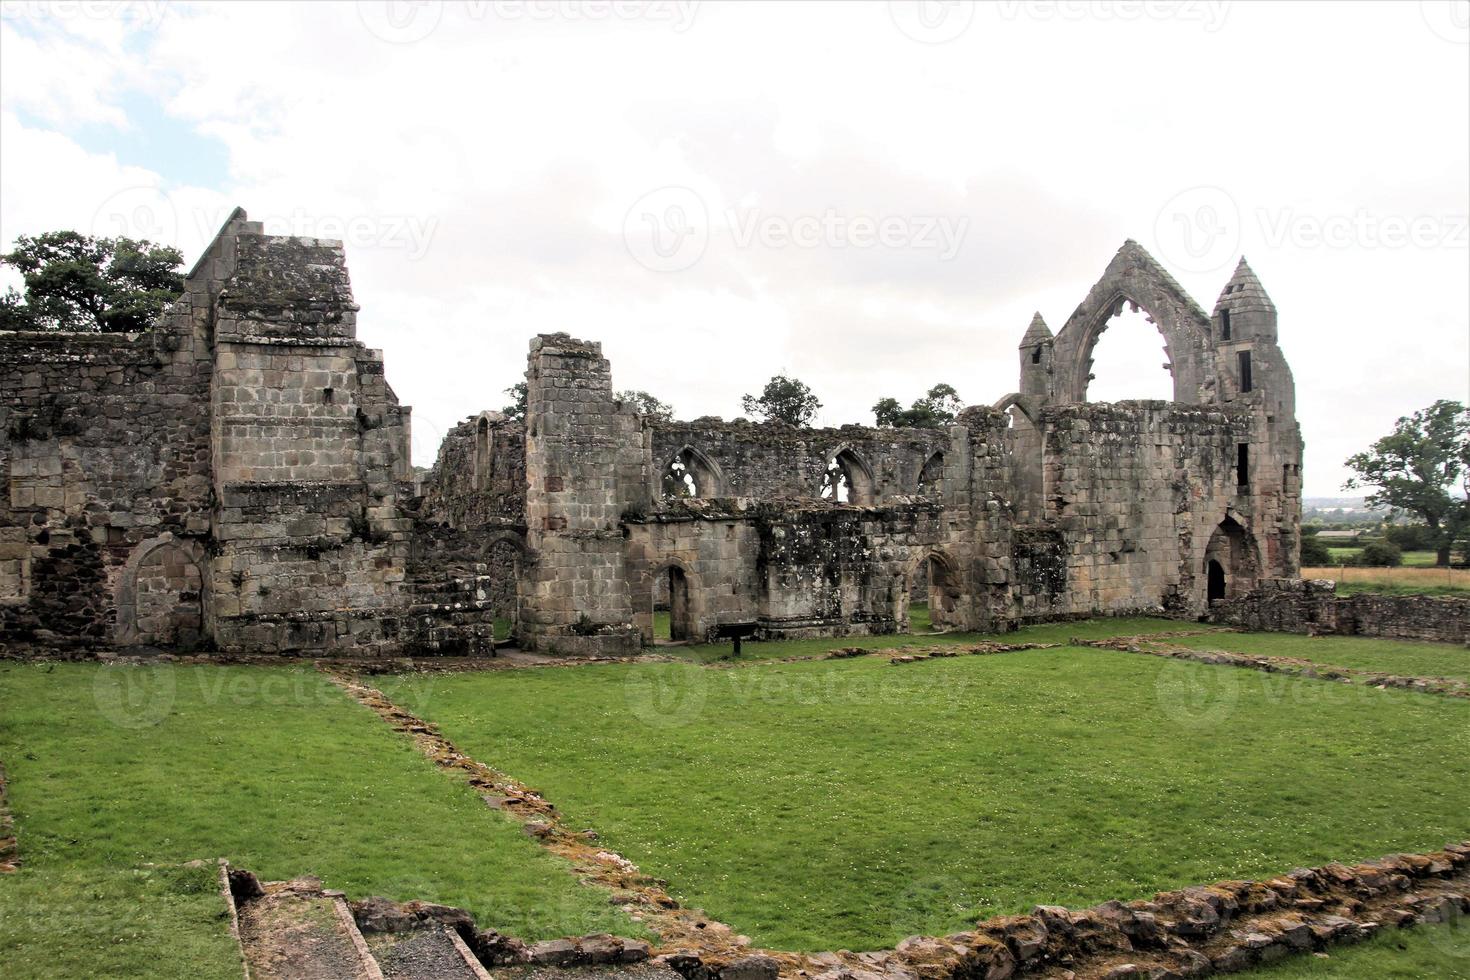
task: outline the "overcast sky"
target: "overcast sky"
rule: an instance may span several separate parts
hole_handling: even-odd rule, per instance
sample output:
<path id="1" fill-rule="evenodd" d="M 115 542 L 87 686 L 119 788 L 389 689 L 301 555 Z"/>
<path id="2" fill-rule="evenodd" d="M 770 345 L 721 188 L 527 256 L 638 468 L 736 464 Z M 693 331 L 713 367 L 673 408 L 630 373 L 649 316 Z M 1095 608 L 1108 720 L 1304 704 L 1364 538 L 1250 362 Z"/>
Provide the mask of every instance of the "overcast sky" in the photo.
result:
<path id="1" fill-rule="evenodd" d="M 1470 4 L 1175 3 L 846 3 L 566 2 L 185 5 L 154 2 L 4 2 L 0 19 L 0 242 L 58 227 L 176 242 L 191 261 L 237 203 L 271 231 L 345 239 L 365 343 L 385 350 L 389 382 L 413 410 L 416 462 L 427 465 L 444 430 L 478 409 L 502 407 L 534 333 L 559 330 L 603 342 L 618 388 L 645 389 L 672 403 L 682 417 L 739 415 L 739 398 L 777 372 L 795 373 L 819 394 L 822 423 L 871 422 L 870 405 L 886 394 L 907 402 L 944 380 L 969 403 L 992 403 L 1017 387 L 1017 345 L 1035 310 L 1058 330 L 1127 237 L 1143 243 L 1208 310 L 1244 252 L 1279 308 L 1281 343 L 1295 371 L 1309 495 L 1338 494 L 1346 457 L 1434 398 L 1470 399 Z M 1158 396 L 1169 390 L 1158 333 L 1127 321 L 1100 343 L 1094 397 Z"/>

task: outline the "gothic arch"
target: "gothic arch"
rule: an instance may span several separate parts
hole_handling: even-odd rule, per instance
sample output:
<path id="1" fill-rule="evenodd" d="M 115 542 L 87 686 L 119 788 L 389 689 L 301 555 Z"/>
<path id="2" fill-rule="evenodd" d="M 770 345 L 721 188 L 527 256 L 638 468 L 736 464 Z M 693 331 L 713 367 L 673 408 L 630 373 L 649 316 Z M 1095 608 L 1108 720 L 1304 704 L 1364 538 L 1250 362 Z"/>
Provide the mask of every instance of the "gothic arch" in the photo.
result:
<path id="1" fill-rule="evenodd" d="M 701 498 L 710 498 L 728 496 L 727 484 L 722 470 L 714 460 L 700 449 L 690 444 L 685 444 L 664 460 L 659 470 L 659 496 L 678 496 L 669 492 L 669 487 L 665 485 L 666 480 L 679 466 L 693 482 L 694 491 L 690 496 Z"/>
<path id="2" fill-rule="evenodd" d="M 1144 311 L 1163 337 L 1173 379 L 1174 401 L 1195 404 L 1213 400 L 1214 365 L 1209 316 L 1141 246 L 1129 239 L 1118 252 L 1101 277 L 1055 338 L 1054 358 L 1057 403 L 1066 404 L 1086 402 L 1094 348 L 1111 319 L 1121 311 L 1125 303 Z"/>
<path id="3" fill-rule="evenodd" d="M 877 484 L 871 465 L 848 444 L 842 444 L 826 455 L 818 489 L 818 497 L 859 506 L 870 506 L 877 503 Z M 839 481 L 845 481 L 847 501 L 840 501 Z"/>
<path id="4" fill-rule="evenodd" d="M 1255 587 L 1261 572 L 1259 549 L 1254 537 L 1246 527 L 1229 514 L 1214 528 L 1207 543 L 1200 572 L 1206 606 L 1212 600 L 1233 598 Z"/>
<path id="5" fill-rule="evenodd" d="M 906 624 L 909 610 L 909 596 L 913 591 L 920 575 L 926 576 L 928 602 L 931 621 L 935 629 L 956 628 L 964 626 L 964 617 L 961 607 L 963 595 L 957 564 L 939 548 L 930 548 L 910 563 L 904 575 L 902 603 L 899 611 L 899 621 Z"/>
<path id="6" fill-rule="evenodd" d="M 181 540 L 167 532 L 142 542 L 131 553 L 118 578 L 115 593 L 116 624 L 115 641 L 121 645 L 194 646 L 204 639 L 204 619 L 207 576 L 203 549 L 197 542 Z"/>

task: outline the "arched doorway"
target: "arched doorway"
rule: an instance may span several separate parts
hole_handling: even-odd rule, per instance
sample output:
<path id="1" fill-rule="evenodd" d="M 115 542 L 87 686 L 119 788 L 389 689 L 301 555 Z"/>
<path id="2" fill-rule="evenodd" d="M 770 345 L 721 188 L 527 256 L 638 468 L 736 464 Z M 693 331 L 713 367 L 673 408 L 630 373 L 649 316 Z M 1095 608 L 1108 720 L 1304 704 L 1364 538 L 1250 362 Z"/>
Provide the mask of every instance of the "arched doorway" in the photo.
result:
<path id="1" fill-rule="evenodd" d="M 120 577 L 117 595 L 117 643 L 187 648 L 197 646 L 204 639 L 204 576 L 201 564 L 202 553 L 196 542 L 178 540 L 167 534 L 140 544 L 131 555 Z"/>
<path id="2" fill-rule="evenodd" d="M 524 546 L 519 537 L 510 533 L 496 535 L 484 550 L 483 578 L 483 598 L 489 600 L 493 619 L 494 638 L 498 644 L 519 638 L 519 597 Z"/>
<path id="3" fill-rule="evenodd" d="M 1207 564 L 1207 601 L 1211 603 L 1225 598 L 1227 583 L 1225 570 L 1218 560 L 1210 559 Z"/>
<path id="4" fill-rule="evenodd" d="M 1234 597 L 1254 587 L 1258 574 L 1258 564 L 1255 546 L 1245 527 L 1228 515 L 1214 530 L 1206 548 L 1204 566 L 1207 602 Z"/>
<path id="5" fill-rule="evenodd" d="M 677 565 L 668 565 L 655 573 L 652 590 L 653 637 L 655 642 L 685 642 L 694 638 L 693 612 L 688 577 L 683 569 Z"/>
<path id="6" fill-rule="evenodd" d="M 945 631 L 962 625 L 959 609 L 960 595 L 957 578 L 947 558 L 936 552 L 921 558 L 910 572 L 905 583 L 905 602 L 910 630 L 914 632 Z"/>

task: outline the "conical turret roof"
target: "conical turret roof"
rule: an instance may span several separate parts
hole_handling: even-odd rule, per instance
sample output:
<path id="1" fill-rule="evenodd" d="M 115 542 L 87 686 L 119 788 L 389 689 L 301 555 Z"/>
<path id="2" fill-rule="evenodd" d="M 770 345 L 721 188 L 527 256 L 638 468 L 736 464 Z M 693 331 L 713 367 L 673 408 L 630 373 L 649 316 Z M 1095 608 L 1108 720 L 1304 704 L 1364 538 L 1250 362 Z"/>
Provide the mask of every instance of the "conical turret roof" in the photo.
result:
<path id="1" fill-rule="evenodd" d="M 1231 278 L 1220 295 L 1215 308 L 1217 313 L 1227 305 L 1233 314 L 1252 312 L 1263 312 L 1276 313 L 1275 307 L 1255 273 L 1242 256 Z"/>
<path id="2" fill-rule="evenodd" d="M 1040 313 L 1036 312 L 1019 346 L 1023 348 L 1031 348 L 1052 340 L 1054 336 Z"/>

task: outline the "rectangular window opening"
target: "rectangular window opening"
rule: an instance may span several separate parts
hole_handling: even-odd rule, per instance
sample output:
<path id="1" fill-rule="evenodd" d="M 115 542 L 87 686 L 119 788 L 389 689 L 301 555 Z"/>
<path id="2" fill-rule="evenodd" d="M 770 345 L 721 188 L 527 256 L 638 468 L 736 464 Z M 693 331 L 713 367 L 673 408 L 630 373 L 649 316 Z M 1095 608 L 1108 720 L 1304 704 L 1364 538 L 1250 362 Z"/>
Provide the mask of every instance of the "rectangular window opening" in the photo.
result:
<path id="1" fill-rule="evenodd" d="M 1231 333 L 1230 310 L 1227 308 L 1221 310 L 1221 339 L 1226 340 L 1231 340 Z"/>
<path id="2" fill-rule="evenodd" d="M 1253 383 L 1251 365 L 1251 355 L 1249 351 L 1239 351 L 1238 356 L 1240 383 L 1240 392 L 1245 393 L 1253 391 Z"/>
<path id="3" fill-rule="evenodd" d="M 1249 487 L 1249 444 L 1242 443 L 1237 445 L 1236 468 L 1237 486 L 1243 489 Z"/>

